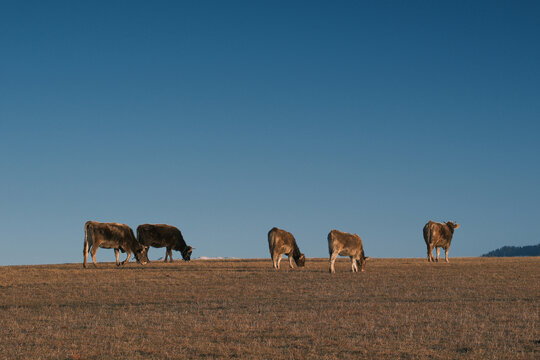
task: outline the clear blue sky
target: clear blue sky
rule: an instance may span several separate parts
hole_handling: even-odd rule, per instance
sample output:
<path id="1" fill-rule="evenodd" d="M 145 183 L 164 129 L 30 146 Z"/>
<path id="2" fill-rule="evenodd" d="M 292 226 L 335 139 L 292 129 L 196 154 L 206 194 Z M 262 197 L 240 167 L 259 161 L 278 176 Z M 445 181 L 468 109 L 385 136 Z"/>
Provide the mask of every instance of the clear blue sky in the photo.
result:
<path id="1" fill-rule="evenodd" d="M 334 228 L 361 235 L 367 255 L 375 257 L 426 257 L 421 231 L 427 220 L 459 222 L 449 256 L 476 256 L 504 245 L 527 245 L 539 243 L 537 226 L 540 215 L 540 2 L 514 1 L 321 1 L 0 1 L 0 265 L 82 262 L 83 224 L 88 220 L 125 223 L 135 228 L 142 223 L 168 223 L 180 227 L 188 243 L 196 248 L 194 256 L 268 257 L 266 233 L 274 225 L 292 232 L 306 257 L 328 257 L 326 235 Z M 99 261 L 113 261 L 113 250 L 98 250 Z M 164 256 L 164 249 L 152 249 L 150 259 Z"/>

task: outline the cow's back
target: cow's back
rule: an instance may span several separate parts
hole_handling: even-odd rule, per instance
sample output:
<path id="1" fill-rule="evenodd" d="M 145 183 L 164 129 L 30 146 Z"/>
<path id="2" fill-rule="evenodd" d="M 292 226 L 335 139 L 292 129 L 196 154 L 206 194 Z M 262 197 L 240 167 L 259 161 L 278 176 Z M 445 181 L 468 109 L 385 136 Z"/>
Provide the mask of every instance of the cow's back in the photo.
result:
<path id="1" fill-rule="evenodd" d="M 270 252 L 279 251 L 279 250 L 287 252 L 294 248 L 296 243 L 293 235 L 287 231 L 274 227 L 269 231 L 268 236 L 268 240 Z"/>
<path id="2" fill-rule="evenodd" d="M 452 239 L 453 233 L 448 227 L 447 224 L 430 221 L 424 228 L 424 238 L 427 245 L 431 244 L 437 247 L 448 247 Z"/>
<path id="3" fill-rule="evenodd" d="M 340 253 L 344 251 L 348 254 L 354 255 L 352 254 L 363 252 L 363 247 L 361 239 L 357 234 L 352 234 L 339 231 L 334 229 L 329 233 L 327 238 L 328 242 L 329 254 L 332 255 L 332 253 L 336 251 L 340 252 Z"/>
<path id="4" fill-rule="evenodd" d="M 87 230 L 90 234 L 91 242 L 97 246 L 104 248 L 118 248 L 124 251 L 132 248 L 132 247 L 136 241 L 133 232 L 130 227 L 124 224 L 114 223 L 101 223 L 93 221 L 88 221 L 86 224 Z"/>
<path id="5" fill-rule="evenodd" d="M 137 235 L 138 241 L 142 244 L 146 246 L 158 247 L 173 247 L 175 243 L 174 233 L 169 225 L 161 224 L 144 224 L 137 227 Z"/>

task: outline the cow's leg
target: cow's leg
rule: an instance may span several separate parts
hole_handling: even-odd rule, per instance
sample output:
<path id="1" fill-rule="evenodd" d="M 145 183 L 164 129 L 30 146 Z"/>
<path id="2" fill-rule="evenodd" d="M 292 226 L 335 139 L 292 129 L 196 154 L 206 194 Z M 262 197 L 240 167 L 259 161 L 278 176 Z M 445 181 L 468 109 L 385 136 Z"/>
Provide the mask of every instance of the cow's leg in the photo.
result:
<path id="1" fill-rule="evenodd" d="M 90 250 L 90 255 L 91 253 L 93 263 L 96 268 L 97 266 L 96 256 L 97 248 L 99 247 L 95 246 L 91 246 L 93 247 Z"/>
<path id="2" fill-rule="evenodd" d="M 445 260 L 448 264 L 449 261 L 448 256 L 449 248 L 445 248 Z"/>
<path id="3" fill-rule="evenodd" d="M 88 249 L 88 244 L 85 243 L 83 251 L 83 267 L 86 268 L 87 266 Z"/>
<path id="4" fill-rule="evenodd" d="M 271 257 L 274 270 L 275 269 L 277 269 L 277 261 L 276 256 L 273 252 L 271 255 Z"/>
<path id="5" fill-rule="evenodd" d="M 434 262 L 433 253 L 432 255 L 433 250 L 433 246 L 432 244 L 428 244 L 427 247 L 428 262 Z"/>
<path id="6" fill-rule="evenodd" d="M 440 247 L 438 247 L 437 246 L 436 251 L 437 256 L 436 254 L 436 259 L 437 263 L 439 261 L 440 251 Z"/>
<path id="7" fill-rule="evenodd" d="M 120 266 L 119 255 L 119 249 L 115 248 L 114 251 L 115 252 L 116 264 L 118 266 Z"/>
<path id="8" fill-rule="evenodd" d="M 164 262 L 167 262 L 168 254 L 168 250 L 166 249 L 165 255 Z"/>
<path id="9" fill-rule="evenodd" d="M 330 259 L 330 263 L 329 272 L 331 273 L 335 273 L 335 269 L 334 264 L 336 259 L 339 253 L 335 252 L 331 254 Z"/>
<path id="10" fill-rule="evenodd" d="M 129 262 L 129 261 L 131 257 L 131 251 L 127 250 L 126 251 L 126 259 L 120 264 L 124 265 Z"/>
<path id="11" fill-rule="evenodd" d="M 169 262 L 173 262 L 172 255 L 172 248 L 167 248 L 167 250 L 169 258 Z"/>
<path id="12" fill-rule="evenodd" d="M 282 254 L 279 254 L 277 257 L 277 269 L 281 268 L 280 267 L 280 263 L 282 259 Z"/>
<path id="13" fill-rule="evenodd" d="M 351 267 L 352 265 L 352 271 L 353 273 L 358 271 L 356 263 L 356 259 L 355 258 L 351 256 L 350 259 L 351 257 L 351 263 L 352 261 Z"/>
<path id="14" fill-rule="evenodd" d="M 293 259 L 292 252 L 288 254 L 288 256 L 289 264 L 290 268 L 294 268 L 293 263 Z"/>

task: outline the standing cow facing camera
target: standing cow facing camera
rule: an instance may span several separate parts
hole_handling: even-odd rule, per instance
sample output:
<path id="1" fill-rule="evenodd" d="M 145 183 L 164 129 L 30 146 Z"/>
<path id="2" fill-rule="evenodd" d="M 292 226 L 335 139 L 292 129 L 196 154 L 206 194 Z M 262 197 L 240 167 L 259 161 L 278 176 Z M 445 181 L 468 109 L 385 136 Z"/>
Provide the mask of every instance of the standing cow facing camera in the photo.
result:
<path id="1" fill-rule="evenodd" d="M 167 262 L 167 257 L 169 257 L 169 261 L 172 262 L 172 249 L 181 252 L 183 260 L 189 261 L 194 248 L 187 246 L 180 230 L 174 226 L 163 224 L 144 224 L 137 227 L 137 238 L 140 243 L 148 248 L 150 246 L 158 248 L 166 247 L 166 252 L 164 262 Z"/>
<path id="2" fill-rule="evenodd" d="M 352 272 L 358 272 L 358 268 L 360 265 L 360 271 L 365 272 L 365 264 L 369 257 L 366 257 L 364 252 L 361 238 L 357 235 L 339 231 L 334 229 L 330 231 L 327 238 L 330 258 L 330 262 L 329 273 L 335 273 L 334 263 L 338 255 L 345 256 L 349 256 L 351 260 Z"/>
<path id="3" fill-rule="evenodd" d="M 283 254 L 287 254 L 288 256 L 290 268 L 293 268 L 293 258 L 298 267 L 303 267 L 305 264 L 305 255 L 301 253 L 294 237 L 292 234 L 284 230 L 273 227 L 268 233 L 268 243 L 274 269 L 279 269 L 281 259 Z"/>
<path id="4" fill-rule="evenodd" d="M 427 252 L 428 262 L 434 262 L 433 254 L 433 249 L 436 248 L 437 255 L 436 260 L 438 263 L 440 251 L 440 248 L 444 248 L 445 252 L 445 261 L 448 262 L 448 254 L 454 231 L 456 229 L 460 227 L 460 225 L 451 221 L 444 223 L 438 223 L 430 220 L 423 228 L 423 235 L 427 248 Z"/>

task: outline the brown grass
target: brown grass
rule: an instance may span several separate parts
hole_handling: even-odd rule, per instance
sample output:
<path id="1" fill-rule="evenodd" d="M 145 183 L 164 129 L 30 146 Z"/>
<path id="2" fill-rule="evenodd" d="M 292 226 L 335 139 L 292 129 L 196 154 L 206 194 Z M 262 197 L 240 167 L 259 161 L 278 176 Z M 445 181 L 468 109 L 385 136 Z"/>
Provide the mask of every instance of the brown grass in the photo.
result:
<path id="1" fill-rule="evenodd" d="M 329 275 L 327 259 L 307 259 L 306 268 L 289 270 L 285 258 L 280 271 L 273 270 L 270 259 L 258 260 L 198 261 L 167 264 L 154 262 L 143 267 L 133 262 L 120 269 L 110 263 L 102 263 L 100 268 L 83 270 L 81 264 L 0 267 L 0 359 L 58 359 L 147 358 L 152 359 L 195 358 L 334 359 L 338 358 L 387 359 L 540 359 L 540 258 L 489 259 L 485 258 L 453 259 L 449 263 L 428 264 L 425 259 L 375 259 L 368 261 L 366 273 L 352 274 L 347 258 L 336 262 L 336 274 Z"/>

